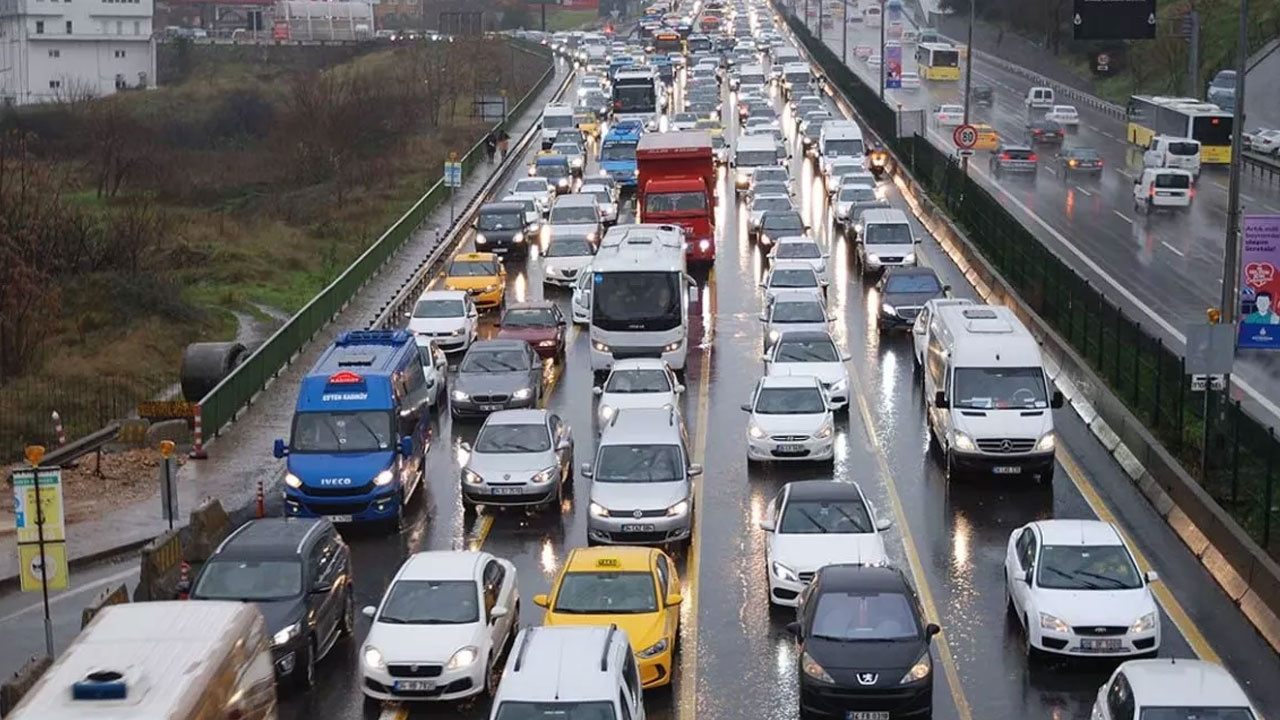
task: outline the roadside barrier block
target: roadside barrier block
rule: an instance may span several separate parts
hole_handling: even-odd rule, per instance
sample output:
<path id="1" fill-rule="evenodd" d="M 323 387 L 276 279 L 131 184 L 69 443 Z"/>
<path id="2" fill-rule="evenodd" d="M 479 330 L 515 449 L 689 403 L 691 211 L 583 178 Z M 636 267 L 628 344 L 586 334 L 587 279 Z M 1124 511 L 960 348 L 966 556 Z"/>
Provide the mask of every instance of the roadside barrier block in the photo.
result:
<path id="1" fill-rule="evenodd" d="M 1221 553 L 1217 548 L 1210 545 L 1204 554 L 1201 560 L 1207 570 L 1227 595 L 1235 602 L 1239 603 L 1249 589 L 1247 582 Z"/>
<path id="2" fill-rule="evenodd" d="M 208 498 L 189 514 L 189 542 L 183 547 L 183 558 L 189 562 L 201 563 L 211 556 L 218 546 L 231 532 L 231 521 L 220 501 L 214 498 Z"/>
<path id="3" fill-rule="evenodd" d="M 52 663 L 52 658 L 45 656 L 40 657 L 33 657 L 0 686 L 0 716 L 6 715 L 15 708 L 21 699 L 39 679 Z"/>
<path id="4" fill-rule="evenodd" d="M 121 584 L 113 588 L 109 588 L 101 592 L 93 602 L 82 610 L 81 628 L 86 627 L 93 618 L 105 607 L 129 602 L 128 590 L 125 584 Z"/>
<path id="5" fill-rule="evenodd" d="M 1280 619 L 1262 600 L 1256 592 L 1250 590 L 1241 599 L 1240 608 L 1276 652 L 1280 652 Z"/>
<path id="6" fill-rule="evenodd" d="M 181 563 L 183 559 L 183 528 L 175 528 L 158 536 L 140 550 L 140 573 L 139 582 L 132 599 L 136 602 L 173 599 L 176 593 Z"/>
<path id="7" fill-rule="evenodd" d="M 1201 532 L 1180 508 L 1174 507 L 1166 519 L 1169 524 L 1198 559 L 1203 557 L 1210 546 L 1208 538 Z"/>

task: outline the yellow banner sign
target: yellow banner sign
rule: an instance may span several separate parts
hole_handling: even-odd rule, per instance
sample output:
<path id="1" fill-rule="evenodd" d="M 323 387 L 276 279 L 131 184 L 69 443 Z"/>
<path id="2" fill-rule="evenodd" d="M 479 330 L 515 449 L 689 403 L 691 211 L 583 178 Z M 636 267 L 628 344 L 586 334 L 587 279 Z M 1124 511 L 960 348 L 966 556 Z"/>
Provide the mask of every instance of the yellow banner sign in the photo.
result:
<path id="1" fill-rule="evenodd" d="M 40 525 L 43 521 L 43 538 L 46 542 L 66 540 L 65 531 L 60 467 L 14 470 L 11 477 L 14 491 L 15 519 L 18 543 L 37 543 L 40 539 Z M 37 506 L 37 479 L 39 502 Z"/>
<path id="2" fill-rule="evenodd" d="M 19 557 L 20 587 L 24 592 L 41 590 L 43 584 L 50 590 L 66 590 L 70 584 L 65 542 L 45 542 L 42 556 L 39 544 L 22 544 L 18 546 Z"/>
<path id="3" fill-rule="evenodd" d="M 169 401 L 144 401 L 139 403 L 137 412 L 140 417 L 152 420 L 190 418 L 196 415 L 197 404 L 182 400 L 173 400 Z"/>

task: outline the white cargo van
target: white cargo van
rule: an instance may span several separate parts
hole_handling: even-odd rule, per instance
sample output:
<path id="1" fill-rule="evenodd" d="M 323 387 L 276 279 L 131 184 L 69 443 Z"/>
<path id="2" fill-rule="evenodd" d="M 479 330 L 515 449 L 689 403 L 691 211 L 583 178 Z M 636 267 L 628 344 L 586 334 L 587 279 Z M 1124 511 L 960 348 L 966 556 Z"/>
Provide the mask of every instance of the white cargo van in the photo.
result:
<path id="1" fill-rule="evenodd" d="M 1135 178 L 1133 188 L 1135 211 L 1149 213 L 1160 210 L 1190 211 L 1194 197 L 1194 176 L 1188 171 L 1180 169 L 1162 168 L 1145 168 L 1139 177 Z"/>
<path id="2" fill-rule="evenodd" d="M 877 273 L 888 267 L 914 267 L 917 263 L 915 245 L 920 241 L 914 235 L 907 217 L 902 210 L 894 208 L 869 208 L 860 212 L 855 223 L 855 261 L 864 276 L 871 273 Z"/>
<path id="3" fill-rule="evenodd" d="M 1043 86 L 1034 86 L 1029 89 L 1025 101 L 1025 105 L 1031 109 L 1042 109 L 1046 110 L 1051 109 L 1055 102 L 1055 95 L 1054 91 L 1051 87 Z"/>
<path id="4" fill-rule="evenodd" d="M 1153 168 L 1170 168 L 1186 170 L 1196 177 L 1201 173 L 1201 141 L 1189 138 L 1159 135 L 1153 137 L 1143 156 L 1144 167 Z"/>
<path id="5" fill-rule="evenodd" d="M 781 164 L 775 139 L 772 134 L 758 134 L 756 135 L 742 135 L 738 138 L 730 164 L 734 171 L 735 185 L 740 190 L 745 189 L 749 184 L 755 170 L 760 167 L 777 166 Z"/>
<path id="6" fill-rule="evenodd" d="M 544 109 L 540 127 L 541 144 L 542 150 L 549 150 L 554 143 L 558 133 L 563 130 L 576 128 L 573 109 L 571 105 L 563 103 L 553 103 L 547 105 Z"/>
<path id="7" fill-rule="evenodd" d="M 830 175 L 832 165 L 837 158 L 848 158 L 860 161 L 865 157 L 865 148 L 863 135 L 860 126 L 853 120 L 828 120 L 823 123 L 819 134 L 818 147 L 821 170 L 824 175 Z"/>
<path id="8" fill-rule="evenodd" d="M 10 720 L 119 720 L 204 720 L 208 718 L 240 718 L 244 720 L 273 720 L 278 716 L 271 645 L 262 615 L 254 604 L 224 601 L 169 601 L 124 604 L 106 607 L 87 626 L 6 718 Z"/>
<path id="9" fill-rule="evenodd" d="M 949 480 L 964 472 L 976 471 L 1004 476 L 1033 477 L 1043 483 L 1051 480 L 1054 468 L 1055 437 L 1052 410 L 1063 405 L 1062 395 L 1053 388 L 1044 370 L 1039 344 L 1011 310 L 1004 306 L 962 306 L 938 306 L 928 329 L 924 360 L 924 393 L 929 428 L 944 457 Z"/>

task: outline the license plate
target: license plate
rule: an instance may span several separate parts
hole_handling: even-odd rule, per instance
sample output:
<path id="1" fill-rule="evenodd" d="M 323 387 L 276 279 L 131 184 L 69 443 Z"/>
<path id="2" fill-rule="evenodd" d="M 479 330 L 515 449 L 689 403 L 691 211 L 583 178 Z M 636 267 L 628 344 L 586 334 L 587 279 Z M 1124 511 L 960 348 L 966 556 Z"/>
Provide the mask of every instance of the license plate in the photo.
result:
<path id="1" fill-rule="evenodd" d="M 1156 194 L 1157 196 L 1164 197 L 1172 196 L 1173 194 L 1172 192 L 1160 191 L 1159 190 Z"/>
<path id="2" fill-rule="evenodd" d="M 523 487 L 493 487 L 490 492 L 495 495 L 518 495 L 523 493 Z"/>
<path id="3" fill-rule="evenodd" d="M 417 680 L 396 680 L 393 685 L 394 690 L 401 691 L 430 691 L 435 689 L 436 685 L 435 681 Z"/>
<path id="4" fill-rule="evenodd" d="M 655 525 L 651 524 L 625 524 L 621 526 L 622 532 L 651 532 L 655 530 Z"/>
<path id="5" fill-rule="evenodd" d="M 1085 651 L 1098 652 L 1110 652 L 1119 651 L 1121 647 L 1121 641 L 1118 639 L 1081 639 L 1081 649 Z"/>
<path id="6" fill-rule="evenodd" d="M 352 515 L 329 515 L 328 518 L 331 522 L 335 523 L 348 523 L 352 522 Z"/>
<path id="7" fill-rule="evenodd" d="M 846 711 L 845 720 L 889 720 L 891 714 L 887 711 Z"/>
<path id="8" fill-rule="evenodd" d="M 488 412 L 499 411 L 503 409 L 503 405 L 499 404 L 480 404 L 480 410 Z"/>
<path id="9" fill-rule="evenodd" d="M 776 452 L 785 453 L 798 453 L 804 451 L 804 446 L 799 444 L 781 444 L 776 446 Z"/>
<path id="10" fill-rule="evenodd" d="M 1019 474 L 1023 471 L 1021 466 L 996 466 L 991 469 L 994 474 Z"/>

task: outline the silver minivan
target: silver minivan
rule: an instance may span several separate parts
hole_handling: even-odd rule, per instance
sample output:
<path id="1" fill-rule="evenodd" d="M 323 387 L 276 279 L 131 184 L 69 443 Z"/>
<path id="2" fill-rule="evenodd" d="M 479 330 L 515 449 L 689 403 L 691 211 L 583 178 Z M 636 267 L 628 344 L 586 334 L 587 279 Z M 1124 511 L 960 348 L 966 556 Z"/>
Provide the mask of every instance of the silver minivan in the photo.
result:
<path id="1" fill-rule="evenodd" d="M 590 194 L 574 193 L 557 198 L 548 217 L 548 223 L 551 238 L 559 234 L 584 235 L 593 243 L 599 242 L 602 235 L 603 226 L 601 209 L 595 196 Z"/>

